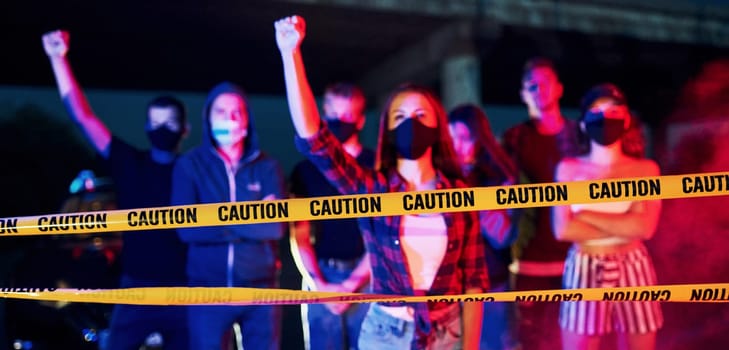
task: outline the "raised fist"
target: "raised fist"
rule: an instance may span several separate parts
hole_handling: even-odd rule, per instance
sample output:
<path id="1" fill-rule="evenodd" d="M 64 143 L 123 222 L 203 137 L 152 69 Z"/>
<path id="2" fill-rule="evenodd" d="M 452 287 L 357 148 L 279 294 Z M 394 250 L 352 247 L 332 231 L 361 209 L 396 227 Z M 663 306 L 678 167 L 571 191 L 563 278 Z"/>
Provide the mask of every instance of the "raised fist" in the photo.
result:
<path id="1" fill-rule="evenodd" d="M 276 39 L 279 49 L 282 53 L 285 52 L 292 51 L 298 48 L 305 35 L 305 22 L 303 18 L 299 16 L 290 16 L 279 20 L 274 23 L 276 34 Z"/>
<path id="2" fill-rule="evenodd" d="M 64 57 L 68 51 L 69 47 L 70 36 L 68 32 L 60 30 L 49 32 L 43 35 L 42 40 L 43 44 L 46 54 L 50 57 Z"/>

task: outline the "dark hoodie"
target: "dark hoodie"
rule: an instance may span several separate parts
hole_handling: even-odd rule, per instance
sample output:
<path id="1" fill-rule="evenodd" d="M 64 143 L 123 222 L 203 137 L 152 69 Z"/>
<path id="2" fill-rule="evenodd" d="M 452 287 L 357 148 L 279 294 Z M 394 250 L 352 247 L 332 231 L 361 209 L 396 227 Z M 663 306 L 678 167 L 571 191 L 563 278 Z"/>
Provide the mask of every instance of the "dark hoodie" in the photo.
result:
<path id="1" fill-rule="evenodd" d="M 229 202 L 234 201 L 239 202 L 259 200 L 272 194 L 279 199 L 283 198 L 284 178 L 278 162 L 260 151 L 254 120 L 249 104 L 242 90 L 232 83 L 225 82 L 216 86 L 209 94 L 203 109 L 202 144 L 180 157 L 173 170 L 171 205 Z M 180 238 L 189 245 L 187 270 L 191 285 L 222 286 L 255 286 L 256 282 L 267 283 L 275 278 L 277 252 L 276 241 L 282 237 L 284 226 L 280 223 L 270 223 L 177 229 Z M 244 143 L 244 153 L 236 167 L 230 169 L 217 152 L 209 121 L 210 108 L 215 98 L 224 93 L 234 93 L 242 97 L 246 105 L 249 120 L 247 134 Z M 235 189 L 234 198 L 230 190 Z"/>

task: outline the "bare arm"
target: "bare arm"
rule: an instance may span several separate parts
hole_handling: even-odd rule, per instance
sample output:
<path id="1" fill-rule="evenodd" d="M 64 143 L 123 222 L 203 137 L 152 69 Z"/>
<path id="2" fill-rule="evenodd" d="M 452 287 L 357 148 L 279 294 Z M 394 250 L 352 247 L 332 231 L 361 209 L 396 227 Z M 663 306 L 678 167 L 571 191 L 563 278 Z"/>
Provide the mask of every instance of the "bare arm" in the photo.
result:
<path id="1" fill-rule="evenodd" d="M 347 290 L 351 292 L 355 292 L 362 288 L 369 281 L 371 272 L 370 268 L 369 259 L 369 253 L 365 253 L 362 258 L 358 264 L 347 279 L 341 283 L 345 290 Z"/>
<path id="2" fill-rule="evenodd" d="M 311 225 L 309 221 L 300 221 L 291 223 L 290 249 L 296 265 L 304 281 L 312 291 L 317 291 L 319 285 L 325 281 L 318 266 L 316 254 L 311 242 Z"/>
<path id="3" fill-rule="evenodd" d="M 308 138 L 316 134 L 320 126 L 320 118 L 314 97 L 307 78 L 300 48 L 301 43 L 305 35 L 305 24 L 304 19 L 298 16 L 291 16 L 275 22 L 276 38 L 283 62 L 284 74 L 288 103 L 293 122 L 298 135 L 303 138 Z"/>
<path id="4" fill-rule="evenodd" d="M 479 349 L 482 328 L 483 316 L 483 306 L 481 302 L 463 302 L 463 350 Z M 480 288 L 471 288 L 466 290 L 467 295 L 468 294 L 484 293 Z"/>
<path id="5" fill-rule="evenodd" d="M 101 120 L 98 119 L 91 108 L 76 79 L 66 56 L 69 46 L 70 39 L 68 33 L 63 31 L 54 31 L 45 34 L 42 39 L 45 50 L 50 60 L 55 77 L 60 96 L 73 120 L 77 122 L 81 127 L 85 135 L 97 152 L 105 158 L 109 157 L 109 148 L 111 140 L 111 133 Z"/>
<path id="6" fill-rule="evenodd" d="M 310 290 L 316 291 L 339 292 L 357 292 L 369 279 L 370 273 L 369 258 L 366 253 L 362 259 L 346 280 L 341 283 L 329 283 L 324 277 L 319 267 L 315 251 L 311 243 L 311 223 L 308 221 L 301 221 L 292 223 L 292 234 L 290 238 L 291 252 L 296 265 L 300 272 L 305 283 L 309 286 Z M 324 305 L 334 314 L 340 315 L 346 311 L 351 305 L 346 303 L 328 303 Z"/>
<path id="7" fill-rule="evenodd" d="M 359 263 L 351 273 L 349 277 L 341 283 L 331 283 L 327 284 L 327 291 L 338 292 L 358 292 L 363 285 L 369 280 L 370 274 L 369 255 L 365 254 L 362 258 Z M 330 303 L 325 304 L 330 311 L 335 314 L 340 315 L 346 311 L 353 304 L 343 303 Z"/>
<path id="8" fill-rule="evenodd" d="M 563 241 L 582 242 L 580 241 L 609 237 L 604 231 L 582 219 L 586 212 L 581 212 L 577 214 L 572 213 L 569 206 L 555 206 L 552 208 L 553 222 L 553 228 L 555 236 L 558 240 Z M 572 181 L 573 164 L 570 160 L 566 160 L 559 163 L 557 167 L 555 177 L 556 181 Z"/>
<path id="9" fill-rule="evenodd" d="M 381 181 L 383 176 L 369 168 L 361 166 L 354 157 L 348 154 L 332 134 L 324 129 L 320 129 L 322 124 L 312 92 L 307 80 L 299 48 L 305 33 L 305 26 L 303 18 L 296 16 L 285 18 L 275 22 L 277 43 L 282 57 L 287 95 L 291 117 L 298 136 L 297 146 L 301 152 L 307 156 L 334 187 L 342 194 L 369 193 L 383 191 L 378 185 L 378 177 Z"/>
<path id="10" fill-rule="evenodd" d="M 555 206 L 553 209 L 553 221 L 555 237 L 560 241 L 583 242 L 581 241 L 610 237 L 604 231 L 581 218 L 588 212 L 582 212 L 575 214 L 570 212 L 569 206 Z"/>
<path id="11" fill-rule="evenodd" d="M 608 233 L 612 236 L 646 240 L 651 238 L 655 232 L 660 214 L 661 206 L 661 200 L 647 200 L 634 202 L 626 213 L 620 213 L 616 214 L 596 212 L 587 212 L 582 213 L 581 219 L 601 230 Z M 656 176 L 660 174 L 657 164 L 655 162 L 646 160 L 640 166 L 643 171 L 643 176 Z M 634 173 L 630 176 L 636 176 Z"/>

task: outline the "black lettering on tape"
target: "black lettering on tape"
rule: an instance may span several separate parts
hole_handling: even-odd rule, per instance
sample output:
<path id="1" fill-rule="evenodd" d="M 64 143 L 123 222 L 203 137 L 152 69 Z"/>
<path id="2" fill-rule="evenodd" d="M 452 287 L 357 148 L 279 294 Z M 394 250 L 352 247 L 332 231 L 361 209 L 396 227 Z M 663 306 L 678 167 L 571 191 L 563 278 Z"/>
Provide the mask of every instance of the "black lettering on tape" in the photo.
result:
<path id="1" fill-rule="evenodd" d="M 554 185 L 543 185 L 527 186 L 511 187 L 504 189 L 496 189 L 496 202 L 500 205 L 511 205 L 535 203 L 555 203 L 568 201 L 568 194 L 567 185 L 563 184 L 558 184 Z"/>
<path id="2" fill-rule="evenodd" d="M 79 214 L 65 214 L 39 217 L 38 222 L 38 230 L 42 232 L 59 231 L 68 231 L 93 230 L 107 228 L 107 213 L 81 213 Z"/>
<path id="3" fill-rule="evenodd" d="M 311 216 L 332 216 L 353 215 L 375 213 L 381 213 L 382 209 L 381 198 L 380 196 L 366 196 L 368 197 L 350 198 L 338 198 L 312 199 L 309 205 Z"/>
<path id="4" fill-rule="evenodd" d="M 621 291 L 615 292 L 604 292 L 602 301 L 668 301 L 670 298 L 670 290 L 657 290 L 653 291 L 645 290 L 643 291 L 629 291 L 625 292 Z"/>
<path id="5" fill-rule="evenodd" d="M 682 178 L 682 187 L 683 193 L 689 194 L 692 193 L 701 193 L 724 192 L 729 190 L 729 175 L 725 174 L 726 175 L 713 175 L 691 176 L 686 176 Z"/>
<path id="6" fill-rule="evenodd" d="M 407 211 L 418 210 L 425 210 L 444 209 L 475 207 L 475 195 L 473 190 L 462 190 L 458 191 L 443 192 L 429 193 L 425 193 L 403 194 L 403 209 Z"/>
<path id="7" fill-rule="evenodd" d="M 516 302 L 539 302 L 546 301 L 544 302 L 571 301 L 577 301 L 582 300 L 582 293 L 556 293 L 554 294 L 540 294 L 518 295 L 514 298 Z"/>
<path id="8" fill-rule="evenodd" d="M 17 226 L 17 218 L 10 218 L 8 219 L 0 219 L 0 234 L 13 233 L 18 233 Z"/>
<path id="9" fill-rule="evenodd" d="M 594 182 L 589 184 L 589 197 L 592 199 L 607 199 L 630 198 L 652 196 L 656 196 L 661 194 L 661 186 L 660 179 L 642 179 L 638 180 L 624 180 L 616 181 Z"/>
<path id="10" fill-rule="evenodd" d="M 729 296 L 725 288 L 705 288 L 701 289 L 692 289 L 691 294 L 690 301 L 725 301 L 729 300 Z"/>
<path id="11" fill-rule="evenodd" d="M 197 223 L 197 208 L 174 208 L 166 209 L 134 210 L 129 212 L 127 216 L 128 225 L 132 227 L 141 226 L 179 225 L 181 225 Z"/>
<path id="12" fill-rule="evenodd" d="M 222 222 L 235 222 L 246 221 L 267 220 L 289 218 L 289 211 L 288 202 L 259 202 L 257 203 L 246 203 L 234 205 L 222 205 L 218 207 L 218 219 Z"/>

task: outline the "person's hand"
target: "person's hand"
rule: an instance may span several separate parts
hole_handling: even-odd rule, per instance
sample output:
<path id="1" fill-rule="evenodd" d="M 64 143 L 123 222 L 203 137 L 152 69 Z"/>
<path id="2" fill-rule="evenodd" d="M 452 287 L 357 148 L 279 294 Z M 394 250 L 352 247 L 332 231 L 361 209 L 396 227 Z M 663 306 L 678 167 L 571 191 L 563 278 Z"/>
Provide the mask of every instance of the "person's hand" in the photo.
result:
<path id="1" fill-rule="evenodd" d="M 352 304 L 346 303 L 326 303 L 325 306 L 332 314 L 339 315 L 343 314 L 351 305 Z"/>
<path id="2" fill-rule="evenodd" d="M 298 49 L 305 35 L 305 29 L 306 25 L 304 19 L 299 16 L 290 16 L 279 20 L 274 23 L 276 34 L 276 38 L 277 44 L 281 53 L 291 52 Z"/>
<path id="3" fill-rule="evenodd" d="M 49 32 L 43 35 L 42 38 L 43 45 L 46 53 L 50 58 L 57 57 L 64 57 L 68 51 L 69 48 L 70 36 L 68 32 L 60 30 Z"/>
<path id="4" fill-rule="evenodd" d="M 340 284 L 334 283 L 323 283 L 318 286 L 318 291 L 323 292 L 329 292 L 346 293 L 350 291 L 345 288 Z M 345 303 L 325 303 L 324 305 L 332 314 L 339 315 L 343 313 L 349 308 L 351 304 Z"/>

